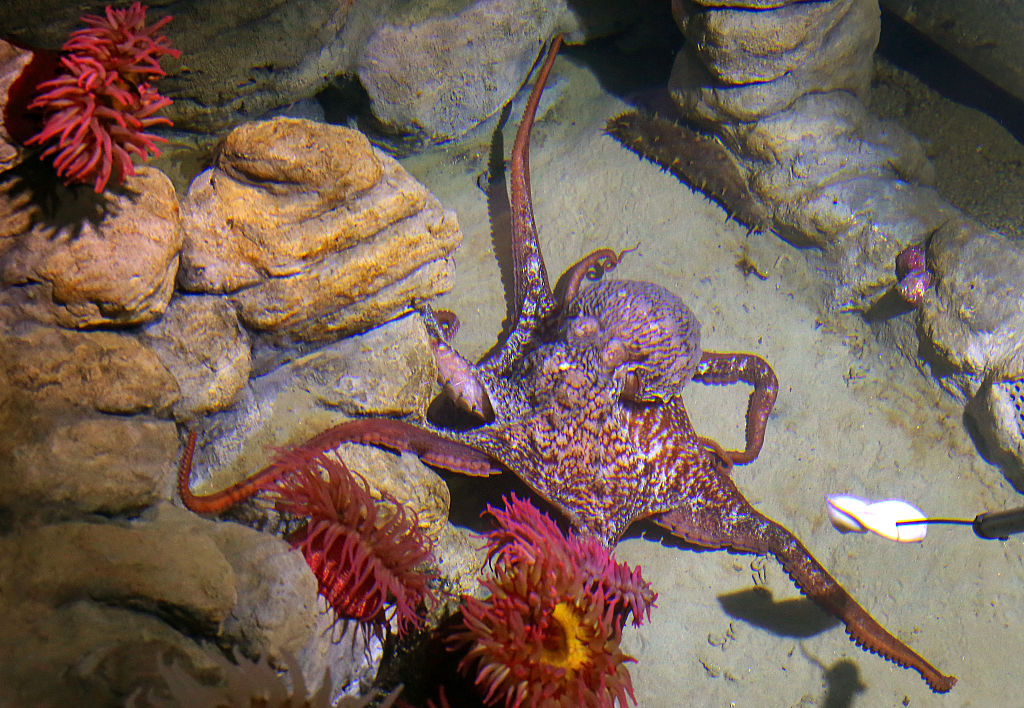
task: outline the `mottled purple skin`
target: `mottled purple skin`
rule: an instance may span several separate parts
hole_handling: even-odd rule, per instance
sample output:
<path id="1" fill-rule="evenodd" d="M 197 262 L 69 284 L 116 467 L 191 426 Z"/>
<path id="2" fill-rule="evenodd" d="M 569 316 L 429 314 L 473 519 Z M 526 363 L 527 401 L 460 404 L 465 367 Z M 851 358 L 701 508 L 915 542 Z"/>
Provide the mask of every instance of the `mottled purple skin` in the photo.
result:
<path id="1" fill-rule="evenodd" d="M 911 245 L 904 249 L 896 258 L 896 272 L 897 278 L 902 279 L 907 275 L 913 272 L 925 271 L 927 267 L 925 250 L 919 245 Z"/>
<path id="2" fill-rule="evenodd" d="M 912 272 L 900 279 L 897 285 L 897 290 L 904 301 L 913 306 L 919 306 L 923 301 L 927 290 L 930 286 L 932 281 L 932 275 L 926 270 Z"/>
<path id="3" fill-rule="evenodd" d="M 565 330 L 566 341 L 571 345 L 585 339 L 594 342 L 601 352 L 603 364 L 622 378 L 630 400 L 643 403 L 665 402 L 677 395 L 693 377 L 701 357 L 699 321 L 679 297 L 660 286 L 645 282 L 618 280 L 608 280 L 589 285 L 570 303 Z M 627 377 L 635 377 L 634 381 L 628 382 Z"/>
<path id="4" fill-rule="evenodd" d="M 918 245 L 911 245 L 904 249 L 896 258 L 897 292 L 905 302 L 916 307 L 922 303 L 926 292 L 932 281 L 932 275 L 928 269 L 926 254 L 924 248 Z"/>

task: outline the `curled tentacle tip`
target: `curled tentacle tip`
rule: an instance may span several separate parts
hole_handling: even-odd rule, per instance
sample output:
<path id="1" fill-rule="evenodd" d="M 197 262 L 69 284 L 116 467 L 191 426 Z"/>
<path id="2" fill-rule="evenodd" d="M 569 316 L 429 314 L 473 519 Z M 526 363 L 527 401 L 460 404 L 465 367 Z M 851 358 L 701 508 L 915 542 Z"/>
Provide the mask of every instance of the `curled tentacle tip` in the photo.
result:
<path id="1" fill-rule="evenodd" d="M 923 540 L 927 531 L 927 524 L 916 524 L 898 525 L 897 522 L 924 521 L 927 517 L 918 509 L 904 500 L 890 499 L 874 502 L 849 495 L 830 495 L 825 498 L 827 514 L 834 527 L 841 532 L 849 532 L 864 533 L 870 531 L 887 539 L 904 543 L 919 542 Z"/>

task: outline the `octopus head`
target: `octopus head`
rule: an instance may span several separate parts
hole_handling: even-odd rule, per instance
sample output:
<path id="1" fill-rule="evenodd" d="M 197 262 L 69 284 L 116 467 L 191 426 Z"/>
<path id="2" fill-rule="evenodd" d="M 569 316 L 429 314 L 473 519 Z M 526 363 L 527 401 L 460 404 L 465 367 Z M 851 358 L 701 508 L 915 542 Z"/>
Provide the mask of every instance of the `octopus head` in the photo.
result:
<path id="1" fill-rule="evenodd" d="M 699 321 L 679 298 L 664 288 L 650 283 L 611 280 L 597 283 L 583 290 L 573 301 L 567 326 L 566 338 L 569 343 L 588 341 L 599 350 L 602 366 L 620 382 L 622 399 L 640 403 L 663 402 L 675 395 L 692 377 L 701 356 Z"/>

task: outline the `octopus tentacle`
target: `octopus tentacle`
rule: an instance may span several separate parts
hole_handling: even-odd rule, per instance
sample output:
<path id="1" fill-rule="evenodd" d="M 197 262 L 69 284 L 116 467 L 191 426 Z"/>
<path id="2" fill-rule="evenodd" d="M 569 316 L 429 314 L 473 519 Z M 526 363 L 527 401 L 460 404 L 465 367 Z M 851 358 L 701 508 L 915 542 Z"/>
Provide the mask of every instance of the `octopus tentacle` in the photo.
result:
<path id="1" fill-rule="evenodd" d="M 613 249 L 604 248 L 596 250 L 578 261 L 567 269 L 559 279 L 559 287 L 555 289 L 559 291 L 558 304 L 562 311 L 566 310 L 579 293 L 579 289 L 584 278 L 595 280 L 616 267 L 627 253 L 634 251 L 638 246 L 615 253 Z"/>
<path id="2" fill-rule="evenodd" d="M 268 490 L 284 476 L 297 469 L 297 462 L 306 459 L 310 460 L 345 443 L 370 444 L 400 452 L 413 452 L 424 462 L 435 467 L 472 476 L 486 476 L 503 471 L 487 455 L 436 432 L 402 421 L 384 418 L 365 418 L 342 423 L 327 430 L 304 443 L 279 454 L 271 464 L 241 481 L 222 490 L 206 495 L 196 495 L 191 490 L 190 482 L 196 432 L 190 432 L 178 473 L 178 490 L 185 507 L 198 514 L 219 514 L 262 491 Z"/>
<path id="3" fill-rule="evenodd" d="M 557 306 L 550 285 L 540 245 L 533 211 L 529 164 L 529 149 L 530 135 L 540 98 L 562 40 L 560 33 L 551 42 L 547 57 L 537 77 L 515 138 L 509 164 L 509 184 L 512 230 L 513 283 L 515 306 L 515 321 L 505 340 L 499 348 L 478 363 L 492 371 L 505 373 L 521 355 L 524 346 L 533 336 L 539 325 Z"/>
<path id="4" fill-rule="evenodd" d="M 767 421 L 778 394 L 778 380 L 772 368 L 767 361 L 756 355 L 744 353 L 723 353 L 704 351 L 692 379 L 707 384 L 729 384 L 742 381 L 755 387 L 748 400 L 745 433 L 745 449 L 741 451 L 726 451 L 734 464 L 746 464 L 756 459 L 763 445 Z"/>
<path id="5" fill-rule="evenodd" d="M 722 486 L 717 493 L 729 495 L 733 509 L 727 514 L 719 503 L 711 507 L 685 505 L 676 510 L 654 517 L 655 522 L 686 541 L 711 548 L 728 548 L 739 551 L 774 555 L 800 590 L 822 608 L 844 622 L 848 634 L 857 645 L 900 666 L 915 669 L 934 692 L 948 692 L 956 682 L 956 677 L 943 674 L 903 642 L 899 640 L 869 615 L 790 532 L 750 506 L 728 478 L 719 477 L 717 481 Z"/>
<path id="6" fill-rule="evenodd" d="M 473 414 L 483 421 L 493 420 L 494 412 L 484 376 L 450 344 L 458 328 L 458 318 L 450 311 L 435 312 L 426 304 L 420 312 L 429 337 L 433 355 L 438 369 L 438 380 L 448 397 L 461 408 Z"/>
<path id="7" fill-rule="evenodd" d="M 284 470 L 273 468 L 266 468 L 234 485 L 223 490 L 206 495 L 195 495 L 191 489 L 191 471 L 197 435 L 196 431 L 190 431 L 178 470 L 178 493 L 185 507 L 197 514 L 218 514 L 244 501 L 269 488 L 279 480 Z"/>
<path id="8" fill-rule="evenodd" d="M 540 247 L 532 204 L 529 161 L 530 137 L 539 101 L 562 40 L 561 33 L 551 40 L 547 58 L 537 77 L 517 132 L 509 164 L 509 184 L 511 208 L 515 294 L 517 305 L 521 308 L 524 301 L 532 296 L 540 302 L 542 311 L 552 309 L 554 304 Z M 526 280 L 527 262 L 533 256 L 539 263 L 539 272 L 535 281 Z"/>

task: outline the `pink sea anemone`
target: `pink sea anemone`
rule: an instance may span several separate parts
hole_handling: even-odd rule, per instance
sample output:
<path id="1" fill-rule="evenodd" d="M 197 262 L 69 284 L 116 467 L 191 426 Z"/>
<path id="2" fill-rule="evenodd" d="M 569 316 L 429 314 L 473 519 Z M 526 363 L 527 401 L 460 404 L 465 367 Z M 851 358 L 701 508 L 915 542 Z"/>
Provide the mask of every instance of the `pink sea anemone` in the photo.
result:
<path id="1" fill-rule="evenodd" d="M 97 193 L 101 193 L 112 175 L 120 182 L 133 173 L 132 153 L 143 160 L 161 154 L 155 143 L 167 140 L 144 131 L 156 125 L 172 125 L 170 120 L 155 114 L 172 102 L 154 89 L 150 82 L 166 74 L 158 63 L 162 56 L 180 56 L 165 36 L 156 33 L 172 19 L 167 15 L 150 26 L 145 25 L 146 6 L 136 2 L 126 9 L 106 8 L 105 16 L 87 15 L 82 18 L 85 28 L 73 32 L 63 47 L 58 76 L 38 85 L 40 92 L 27 108 L 41 110 L 45 121 L 41 131 L 25 142 L 31 145 L 44 145 L 43 157 L 51 156 L 58 175 L 68 183 L 92 182 Z"/>
<path id="2" fill-rule="evenodd" d="M 494 578 L 481 580 L 490 597 L 482 601 L 469 596 L 463 599 L 461 623 L 449 637 L 450 649 L 466 652 L 458 667 L 465 674 L 475 673 L 475 683 L 487 705 L 526 706 L 626 706 L 633 697 L 631 680 L 626 664 L 634 660 L 620 649 L 621 631 L 629 613 L 638 625 L 657 597 L 638 572 L 616 563 L 610 551 L 595 540 L 566 538 L 553 521 L 530 504 L 512 495 L 502 511 L 489 507 L 488 512 L 497 520 L 500 527 L 488 536 L 488 554 L 494 565 Z"/>
<path id="3" fill-rule="evenodd" d="M 294 547 L 300 549 L 318 581 L 319 590 L 339 619 L 354 619 L 380 634 L 394 615 L 399 635 L 423 625 L 419 609 L 429 597 L 428 575 L 417 569 L 432 560 L 426 542 L 416 523 L 415 514 L 408 514 L 404 506 L 385 493 L 379 502 L 374 500 L 364 479 L 347 468 L 339 459 L 322 454 L 309 456 L 297 451 L 292 457 L 295 471 L 282 477 L 277 486 L 277 508 L 281 511 L 307 520 L 289 539 Z M 288 453 L 278 459 L 281 464 L 289 464 Z"/>

